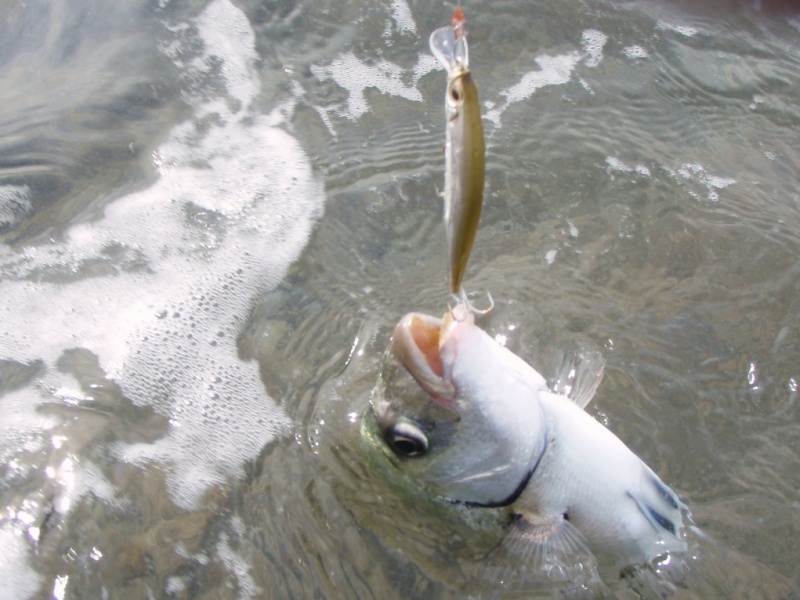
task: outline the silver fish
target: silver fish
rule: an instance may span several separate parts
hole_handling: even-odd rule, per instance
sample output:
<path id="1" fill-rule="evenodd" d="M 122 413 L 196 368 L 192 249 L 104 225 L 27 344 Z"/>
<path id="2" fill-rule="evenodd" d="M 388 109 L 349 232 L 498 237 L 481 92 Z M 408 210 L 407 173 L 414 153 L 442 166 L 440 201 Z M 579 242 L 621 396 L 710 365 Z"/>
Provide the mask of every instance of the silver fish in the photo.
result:
<path id="1" fill-rule="evenodd" d="M 395 328 L 385 366 L 372 395 L 368 419 L 385 456 L 411 481 L 422 484 L 433 496 L 476 507 L 501 507 L 511 515 L 503 543 L 541 567 L 554 561 L 569 565 L 571 554 L 603 557 L 619 568 L 645 563 L 668 552 L 685 550 L 684 517 L 691 523 L 687 506 L 621 440 L 583 410 L 600 381 L 602 370 L 575 401 L 549 390 L 543 376 L 477 326 L 470 310 L 461 303 L 443 319 L 415 313 L 405 316 Z"/>
<path id="2" fill-rule="evenodd" d="M 430 47 L 434 55 L 447 70 L 447 89 L 445 97 L 446 129 L 446 156 L 444 202 L 444 216 L 449 267 L 448 280 L 451 293 L 456 294 L 460 291 L 479 221 L 482 207 L 485 175 L 485 144 L 477 89 L 469 67 L 468 50 L 463 13 L 460 7 L 456 7 L 452 25 L 440 28 L 433 32 L 430 38 Z"/>

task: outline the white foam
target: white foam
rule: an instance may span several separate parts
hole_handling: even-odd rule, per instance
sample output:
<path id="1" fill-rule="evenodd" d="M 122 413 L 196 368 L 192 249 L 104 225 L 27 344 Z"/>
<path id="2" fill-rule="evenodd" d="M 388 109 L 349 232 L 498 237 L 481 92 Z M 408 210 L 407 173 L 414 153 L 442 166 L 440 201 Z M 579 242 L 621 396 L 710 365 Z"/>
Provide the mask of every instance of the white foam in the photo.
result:
<path id="1" fill-rule="evenodd" d="M 629 173 L 633 172 L 641 176 L 647 177 L 651 176 L 651 171 L 646 165 L 639 164 L 632 167 L 615 157 L 609 156 L 605 160 L 607 167 L 607 171 L 610 173 L 614 172 Z"/>
<path id="2" fill-rule="evenodd" d="M 29 407 L 58 398 L 58 391 L 77 395 L 74 381 L 54 367 L 65 350 L 78 347 L 93 351 L 106 373 L 120 384 L 127 398 L 140 405 L 150 405 L 170 418 L 170 433 L 155 443 L 118 447 L 119 456 L 140 465 L 155 462 L 165 470 L 172 498 L 180 507 L 194 508 L 208 487 L 226 481 L 290 424 L 284 411 L 265 392 L 256 363 L 239 360 L 236 338 L 254 297 L 275 286 L 303 248 L 323 208 L 324 192 L 298 142 L 279 126 L 289 109 L 284 104 L 269 115 L 248 116 L 218 98 L 196 108 L 198 116 L 216 111 L 217 119 L 199 125 L 190 120 L 175 127 L 153 157 L 161 176 L 149 189 L 118 199 L 106 207 L 103 220 L 71 227 L 61 243 L 26 248 L 19 253 L 0 246 L 0 272 L 5 280 L 0 301 L 0 357 L 25 362 L 40 360 L 46 365 L 40 391 L 29 386 L 2 398 L 5 407 L 20 393 Z M 258 88 L 256 73 L 247 67 L 254 37 L 243 30 L 243 14 L 227 0 L 217 0 L 199 19 L 201 36 L 217 21 L 227 33 L 238 32 L 224 42 L 215 34 L 204 40 L 206 50 L 233 66 L 223 94 L 248 104 Z M 101 498 L 110 498 L 114 491 L 91 468 L 54 470 L 55 478 L 65 490 L 63 510 L 89 488 Z M 19 435 L 35 438 L 54 425 L 25 415 Z M 92 264 L 107 264 L 102 275 L 93 275 Z M 207 69 L 215 61 L 198 61 L 195 65 Z M 108 260 L 109 250 L 122 259 Z"/>
<path id="3" fill-rule="evenodd" d="M 572 52 L 567 54 L 555 56 L 544 55 L 536 58 L 535 62 L 541 68 L 525 73 L 518 83 L 500 92 L 506 99 L 508 104 L 528 99 L 539 89 L 548 86 L 561 85 L 567 83 L 571 78 L 576 65 L 581 60 L 581 55 L 577 52 Z"/>
<path id="4" fill-rule="evenodd" d="M 109 504 L 113 503 L 115 499 L 115 490 L 113 486 L 105 477 L 97 466 L 86 458 L 78 459 L 72 455 L 67 455 L 61 463 L 55 468 L 50 468 L 49 472 L 53 479 L 57 480 L 58 490 L 53 499 L 53 507 L 61 514 L 67 514 L 75 503 L 90 492 L 97 498 Z"/>
<path id="5" fill-rule="evenodd" d="M 349 93 L 345 104 L 315 108 L 332 136 L 337 137 L 330 115 L 337 114 L 351 120 L 357 120 L 370 110 L 365 91 L 373 88 L 383 94 L 400 97 L 415 102 L 422 102 L 423 98 L 417 86 L 420 78 L 439 67 L 438 62 L 434 57 L 426 53 L 419 53 L 416 64 L 409 70 L 386 59 L 376 61 L 360 60 L 351 50 L 341 54 L 328 64 L 310 66 L 310 71 L 321 81 L 331 80 Z M 407 0 L 391 0 L 390 16 L 382 36 L 388 46 L 393 27 L 402 34 L 417 35 L 417 27 Z"/>
<path id="6" fill-rule="evenodd" d="M 693 37 L 698 33 L 698 29 L 688 26 L 676 25 L 668 23 L 664 21 L 659 20 L 656 25 L 656 29 L 666 31 L 671 31 L 679 34 L 685 37 Z"/>
<path id="7" fill-rule="evenodd" d="M 578 229 L 572 222 L 568 220 L 567 223 L 569 227 L 569 233 L 570 237 L 577 238 L 579 234 L 579 230 Z"/>
<path id="8" fill-rule="evenodd" d="M 527 72 L 521 78 L 519 82 L 500 91 L 500 95 L 505 97 L 505 102 L 501 105 L 495 105 L 484 113 L 485 120 L 492 122 L 499 127 L 502 114 L 511 104 L 526 100 L 532 96 L 536 91 L 544 87 L 564 84 L 570 81 L 575 67 L 582 57 L 579 52 L 575 51 L 566 54 L 553 56 L 545 55 L 536 58 L 535 61 L 540 69 Z"/>
<path id="9" fill-rule="evenodd" d="M 217 545 L 217 555 L 226 567 L 235 577 L 239 593 L 239 598 L 247 599 L 252 598 L 263 598 L 263 591 L 255 582 L 250 573 L 250 567 L 247 560 L 233 550 L 229 542 L 227 534 L 223 532 Z"/>
<path id="10" fill-rule="evenodd" d="M 637 45 L 632 45 L 624 48 L 623 52 L 626 57 L 630 59 L 639 59 L 648 58 L 649 56 L 648 52 L 641 46 Z"/>
<path id="11" fill-rule="evenodd" d="M 398 65 L 386 60 L 381 60 L 371 64 L 359 59 L 351 52 L 346 52 L 335 59 L 327 66 L 311 65 L 311 72 L 321 80 L 332 79 L 341 87 L 348 91 L 347 109 L 340 109 L 340 113 L 350 119 L 354 120 L 359 118 L 370 110 L 365 93 L 368 88 L 374 88 L 385 94 L 401 97 L 411 101 L 422 102 L 422 95 L 416 87 L 416 82 L 409 86 L 403 82 L 404 70 Z"/>
<path id="12" fill-rule="evenodd" d="M 748 107 L 751 110 L 757 110 L 762 103 L 763 105 L 766 101 L 766 98 L 761 95 L 754 95 L 753 100 Z"/>
<path id="13" fill-rule="evenodd" d="M 584 51 L 588 56 L 585 61 L 587 67 L 593 68 L 599 65 L 603 57 L 603 48 L 607 42 L 608 38 L 605 34 L 597 30 L 588 29 L 582 32 L 581 43 Z"/>
<path id="14" fill-rule="evenodd" d="M 69 575 L 62 575 L 64 576 L 56 575 L 54 582 L 52 595 L 54 600 L 65 600 L 66 596 L 66 591 L 69 580 Z"/>
<path id="15" fill-rule="evenodd" d="M 413 67 L 413 77 L 412 79 L 415 85 L 422 77 L 430 72 L 443 68 L 435 57 L 430 54 L 420 54 L 417 64 Z"/>
<path id="16" fill-rule="evenodd" d="M 255 46 L 255 35 L 245 14 L 234 6 L 229 0 L 215 0 L 197 17 L 196 24 L 199 35 L 206 47 L 206 56 L 215 56 L 225 63 L 221 73 L 225 81 L 228 93 L 241 102 L 244 108 L 248 106 L 259 91 L 260 83 L 254 68 L 257 57 Z M 202 70 L 205 65 L 196 65 Z"/>
<path id="17" fill-rule="evenodd" d="M 629 172 L 633 169 L 632 168 L 620 160 L 615 157 L 608 156 L 605 160 L 607 164 L 610 171 Z"/>
<path id="18" fill-rule="evenodd" d="M 22 221 L 32 209 L 32 205 L 30 199 L 30 188 L 26 185 L 2 185 L 0 188 L 0 228 L 10 228 L 22 222 Z"/>
<path id="19" fill-rule="evenodd" d="M 410 8 L 408 4 L 405 0 L 392 0 L 391 5 L 391 16 L 395 23 L 398 30 L 403 33 L 407 33 L 415 35 L 417 34 L 417 28 Z"/>
<path id="20" fill-rule="evenodd" d="M 164 590 L 169 596 L 175 597 L 179 597 L 183 595 L 187 592 L 187 585 L 185 580 L 178 576 L 171 576 L 166 578 Z"/>
<path id="21" fill-rule="evenodd" d="M 36 409 L 39 402 L 31 397 L 30 390 L 22 389 L 3 394 L 0 398 L 0 413 L 2 417 L 0 421 L 0 460 L 10 470 L 15 470 L 13 456 L 22 449 L 29 452 L 35 452 L 43 446 L 42 434 L 56 426 L 60 422 L 57 418 L 44 415 Z M 2 352 L 0 358 L 8 358 L 15 355 Z M 5 309 L 4 313 L 12 314 Z M 7 476 L 11 477 L 10 471 Z M 9 284 L 5 283 L 4 288 Z"/>
<path id="22" fill-rule="evenodd" d="M 337 137 L 330 115 L 337 114 L 356 121 L 370 110 L 365 90 L 374 89 L 383 94 L 401 97 L 411 101 L 420 102 L 424 100 L 417 86 L 420 79 L 431 71 L 442 68 L 432 55 L 421 53 L 415 65 L 409 70 L 387 60 L 369 61 L 359 59 L 353 52 L 347 50 L 328 64 L 310 66 L 311 72 L 321 81 L 331 80 L 349 93 L 344 104 L 315 108 L 332 136 Z M 583 31 L 581 41 L 583 54 L 577 51 L 555 56 L 544 55 L 536 58 L 535 62 L 539 68 L 524 74 L 519 82 L 501 91 L 500 95 L 506 97 L 503 103 L 484 102 L 487 108 L 484 119 L 499 126 L 502 114 L 512 104 L 530 98 L 537 90 L 545 86 L 565 84 L 571 79 L 576 64 L 585 58 L 588 67 L 596 67 L 604 57 L 602 51 L 608 37 L 600 31 L 590 29 Z M 392 3 L 392 18 L 400 31 L 417 31 L 405 1 Z M 580 80 L 589 93 L 594 93 L 585 81 Z M 391 33 L 387 28 L 384 38 Z"/>
<path id="23" fill-rule="evenodd" d="M 25 600 L 39 596 L 42 577 L 30 565 L 29 559 L 31 551 L 24 534 L 13 522 L 0 522 L 0 547 L 2 551 L 0 555 L 0 598 L 12 598 L 20 600 Z"/>
<path id="24" fill-rule="evenodd" d="M 703 166 L 698 163 L 685 163 L 678 168 L 677 173 L 685 179 L 690 181 L 695 180 L 702 184 L 707 189 L 707 199 L 711 201 L 719 201 L 719 195 L 718 190 L 724 189 L 738 182 L 734 179 L 712 175 Z M 700 199 L 699 195 L 690 190 L 689 193 L 695 198 Z"/>

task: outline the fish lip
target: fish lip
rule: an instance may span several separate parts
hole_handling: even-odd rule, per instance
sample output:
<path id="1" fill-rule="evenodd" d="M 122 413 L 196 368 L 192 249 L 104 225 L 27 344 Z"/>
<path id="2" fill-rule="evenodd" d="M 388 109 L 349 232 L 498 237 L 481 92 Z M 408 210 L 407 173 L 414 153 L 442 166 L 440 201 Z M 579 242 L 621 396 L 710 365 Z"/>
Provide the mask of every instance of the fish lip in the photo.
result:
<path id="1" fill-rule="evenodd" d="M 422 388 L 440 404 L 454 410 L 453 402 L 456 396 L 455 385 L 447 378 L 441 356 L 440 349 L 444 336 L 446 323 L 442 319 L 419 313 L 409 313 L 402 318 L 395 328 L 390 345 L 391 351 Z"/>

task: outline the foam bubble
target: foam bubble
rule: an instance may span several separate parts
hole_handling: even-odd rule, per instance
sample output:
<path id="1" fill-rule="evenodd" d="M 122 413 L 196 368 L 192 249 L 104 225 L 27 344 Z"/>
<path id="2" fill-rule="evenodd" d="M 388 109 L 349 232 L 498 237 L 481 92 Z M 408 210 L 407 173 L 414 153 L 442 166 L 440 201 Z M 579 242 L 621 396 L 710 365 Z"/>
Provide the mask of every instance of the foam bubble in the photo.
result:
<path id="1" fill-rule="evenodd" d="M 399 66 L 386 60 L 381 60 L 372 65 L 360 60 L 351 52 L 347 52 L 335 59 L 330 65 L 324 66 L 312 65 L 311 70 L 314 75 L 323 80 L 332 79 L 349 93 L 346 110 L 341 111 L 345 117 L 355 120 L 370 110 L 364 91 L 369 88 L 376 88 L 382 93 L 400 97 L 413 101 L 422 102 L 422 95 L 414 85 L 408 86 L 402 81 L 403 69 Z"/>
<path id="2" fill-rule="evenodd" d="M 485 103 L 487 108 L 483 118 L 499 127 L 501 116 L 510 105 L 530 98 L 537 90 L 547 86 L 560 85 L 569 82 L 576 66 L 583 56 L 576 51 L 566 54 L 553 56 L 545 55 L 536 58 L 535 62 L 540 69 L 527 72 L 521 78 L 519 82 L 500 91 L 500 95 L 505 97 L 505 103 L 496 105 Z"/>
<path id="3" fill-rule="evenodd" d="M 433 55 L 427 54 L 421 54 L 417 63 L 413 69 L 413 82 L 416 84 L 425 75 L 431 72 L 442 68 L 438 60 Z"/>
<path id="4" fill-rule="evenodd" d="M 615 172 L 628 173 L 632 172 L 645 177 L 651 176 L 651 171 L 647 166 L 639 164 L 632 167 L 615 157 L 610 156 L 605 159 L 607 166 L 608 173 Z"/>
<path id="5" fill-rule="evenodd" d="M 410 72 L 399 65 L 384 59 L 376 61 L 361 60 L 352 52 L 348 51 L 340 55 L 327 65 L 311 65 L 310 70 L 321 81 L 331 80 L 349 93 L 345 106 L 314 106 L 316 110 L 332 137 L 337 137 L 331 115 L 337 114 L 351 120 L 358 119 L 370 110 L 365 91 L 372 88 L 383 94 L 401 97 L 414 102 L 422 102 L 423 98 L 417 86 L 421 77 L 438 68 L 438 61 L 431 55 L 424 53 L 418 55 L 417 63 L 411 68 Z M 388 46 L 392 31 L 392 21 L 399 33 L 417 34 L 417 28 L 410 8 L 406 0 L 391 0 L 391 21 L 387 21 L 383 36 Z"/>
<path id="6" fill-rule="evenodd" d="M 216 548 L 216 554 L 228 570 L 235 576 L 240 598 L 259 598 L 263 597 L 263 591 L 255 582 L 250 573 L 250 567 L 247 560 L 239 554 L 232 548 L 226 533 L 222 533 Z"/>
<path id="7" fill-rule="evenodd" d="M 599 31 L 589 29 L 582 32 L 581 43 L 584 51 L 588 56 L 585 62 L 586 66 L 592 68 L 598 66 L 603 57 L 603 48 L 607 42 L 608 38 L 605 34 Z"/>
<path id="8" fill-rule="evenodd" d="M 577 227 L 572 222 L 568 220 L 567 223 L 569 227 L 569 235 L 574 238 L 577 238 L 579 234 L 579 231 Z"/>
<path id="9" fill-rule="evenodd" d="M 627 172 L 631 172 L 632 168 L 620 160 L 615 157 L 608 156 L 605 160 L 608 166 L 609 170 L 614 171 Z"/>
<path id="10" fill-rule="evenodd" d="M 3 521 L 0 525 L 0 546 L 3 550 L 3 554 L 0 560 L 0 597 L 23 600 L 39 596 L 42 578 L 30 565 L 29 557 L 31 552 L 23 534 L 13 523 Z"/>
<path id="11" fill-rule="evenodd" d="M 719 201 L 719 195 L 718 190 L 724 189 L 736 183 L 736 179 L 711 175 L 703 166 L 698 163 L 685 163 L 679 167 L 677 171 L 680 176 L 689 181 L 696 180 L 706 188 L 707 195 L 707 199 L 711 201 Z M 699 200 L 699 195 L 690 190 L 690 194 Z"/>
<path id="12" fill-rule="evenodd" d="M 417 33 L 416 23 L 415 22 L 409 6 L 405 0 L 392 0 L 391 5 L 391 14 L 392 18 L 395 22 L 397 27 L 400 32 L 416 35 Z"/>
<path id="13" fill-rule="evenodd" d="M 634 59 L 647 58 L 649 55 L 645 49 L 641 46 L 637 45 L 634 45 L 623 48 L 623 52 L 626 57 L 630 59 Z"/>
<path id="14" fill-rule="evenodd" d="M 2 185 L 0 188 L 0 229 L 12 228 L 20 223 L 29 214 L 32 209 L 32 205 L 30 199 L 30 188 L 26 185 Z"/>
<path id="15" fill-rule="evenodd" d="M 0 458 L 10 471 L 13 471 L 13 455 L 23 449 L 29 452 L 36 452 L 42 447 L 43 443 L 41 434 L 55 427 L 59 422 L 57 418 L 50 416 L 46 416 L 37 410 L 38 402 L 32 401 L 28 390 L 23 389 L 3 394 L 0 398 L 0 412 L 4 416 L 0 421 Z M 6 477 L 13 476 L 13 473 L 7 472 Z M 0 336 L 1 342 L 4 336 Z"/>
<path id="16" fill-rule="evenodd" d="M 698 33 L 698 29 L 688 26 L 676 25 L 672 24 L 659 20 L 656 25 L 656 29 L 666 31 L 671 31 L 679 34 L 685 37 L 693 37 Z"/>
<path id="17" fill-rule="evenodd" d="M 766 98 L 764 96 L 756 94 L 753 98 L 753 101 L 749 104 L 748 108 L 751 110 L 757 110 L 762 103 L 763 105 L 766 101 Z"/>
<path id="18" fill-rule="evenodd" d="M 524 74 L 518 83 L 500 92 L 506 99 L 508 104 L 521 101 L 529 98 L 539 89 L 547 86 L 560 85 L 567 83 L 571 78 L 576 65 L 581 60 L 581 55 L 577 52 L 572 52 L 567 54 L 555 56 L 544 55 L 536 58 L 535 61 L 540 70 L 531 71 Z"/>
<path id="19" fill-rule="evenodd" d="M 239 360 L 236 337 L 254 296 L 278 284 L 305 244 L 323 206 L 324 192 L 298 142 L 280 126 L 292 105 L 281 105 L 270 115 L 239 115 L 240 108 L 214 98 L 196 108 L 196 118 L 174 127 L 153 158 L 161 176 L 150 188 L 121 198 L 106 206 L 102 220 L 73 226 L 64 234 L 64 242 L 26 248 L 19 253 L 0 245 L 0 274 L 4 278 L 0 312 L 13 327 L 0 331 L 0 357 L 23 363 L 40 360 L 44 365 L 40 389 L 29 386 L 2 398 L 4 407 L 21 395 L 32 411 L 38 403 L 59 399 L 58 392 L 79 393 L 70 377 L 56 368 L 60 356 L 70 348 L 84 348 L 96 355 L 103 370 L 121 386 L 127 398 L 140 405 L 150 405 L 170 419 L 170 433 L 153 444 L 118 447 L 118 455 L 141 466 L 153 462 L 164 468 L 173 500 L 185 509 L 195 507 L 208 487 L 222 483 L 289 427 L 288 415 L 265 392 L 256 363 Z M 258 88 L 257 74 L 247 66 L 254 37 L 242 29 L 247 19 L 227 0 L 211 3 L 199 20 L 207 52 L 233 65 L 222 94 L 246 104 Z M 89 488 L 101 498 L 110 499 L 114 493 L 89 465 L 80 471 L 66 464 L 58 473 L 63 490 L 64 511 Z M 23 414 L 20 435 L 35 439 L 51 424 Z M 216 21 L 232 38 L 207 35 Z M 192 68 L 208 69 L 220 61 L 198 60 Z M 201 122 L 209 111 L 217 112 L 218 119 Z"/>
<path id="20" fill-rule="evenodd" d="M 216 56 L 225 63 L 221 73 L 225 80 L 228 93 L 234 97 L 246 107 L 252 102 L 259 90 L 260 84 L 254 68 L 257 57 L 255 46 L 255 35 L 245 14 L 234 6 L 229 0 L 217 0 L 209 4 L 196 20 L 197 31 L 206 48 L 206 56 Z"/>
<path id="21" fill-rule="evenodd" d="M 67 455 L 57 467 L 51 468 L 51 476 L 59 485 L 59 489 L 53 500 L 53 507 L 61 514 L 67 514 L 75 503 L 90 492 L 96 497 L 110 504 L 114 502 L 115 491 L 112 485 L 105 477 L 97 466 L 86 458 L 82 458 L 79 462 L 73 455 Z"/>

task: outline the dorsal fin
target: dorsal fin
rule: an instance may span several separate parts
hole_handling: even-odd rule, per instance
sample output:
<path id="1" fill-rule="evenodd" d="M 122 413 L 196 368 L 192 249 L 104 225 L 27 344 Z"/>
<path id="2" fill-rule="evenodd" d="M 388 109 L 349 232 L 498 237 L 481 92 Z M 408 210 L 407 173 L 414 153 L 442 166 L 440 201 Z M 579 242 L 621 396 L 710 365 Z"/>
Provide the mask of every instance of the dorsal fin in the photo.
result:
<path id="1" fill-rule="evenodd" d="M 580 341 L 573 347 L 565 350 L 558 350 L 551 353 L 545 359 L 546 364 L 544 368 L 550 389 L 555 393 L 568 397 L 580 407 L 585 408 L 591 401 L 603 377 L 605 362 L 603 355 L 595 348 L 586 342 Z M 555 377 L 548 376 L 549 373 L 554 373 Z"/>

